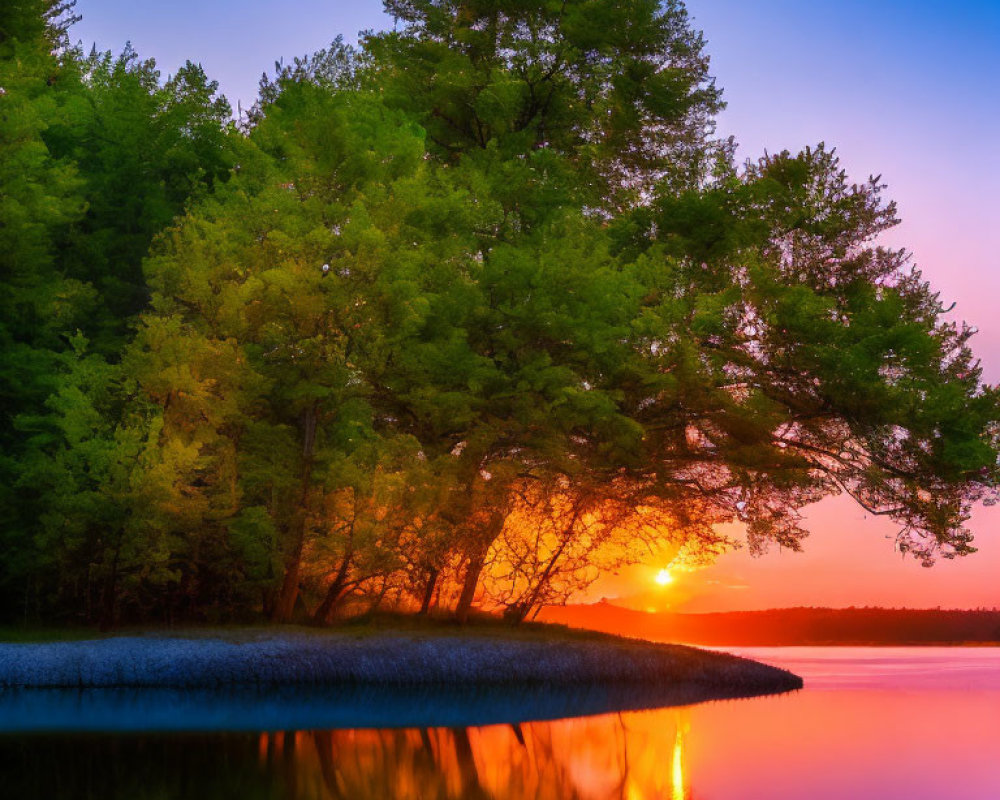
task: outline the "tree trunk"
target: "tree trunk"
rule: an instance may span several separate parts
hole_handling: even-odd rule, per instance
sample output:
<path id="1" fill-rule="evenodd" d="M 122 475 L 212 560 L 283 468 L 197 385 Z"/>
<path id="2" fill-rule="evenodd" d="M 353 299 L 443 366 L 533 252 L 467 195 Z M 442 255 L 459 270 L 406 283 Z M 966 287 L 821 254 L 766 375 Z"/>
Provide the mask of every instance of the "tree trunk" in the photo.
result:
<path id="1" fill-rule="evenodd" d="M 282 623 L 291 621 L 299 593 L 301 574 L 301 560 L 304 547 L 308 517 L 306 508 L 309 495 L 317 419 L 318 404 L 315 403 L 303 413 L 303 458 L 299 504 L 294 514 L 293 531 L 293 544 L 285 562 L 285 574 L 272 616 L 272 621 Z"/>
<path id="2" fill-rule="evenodd" d="M 462 589 L 455 612 L 455 620 L 462 624 L 467 622 L 481 573 L 485 565 L 485 549 L 471 556 L 465 573 Z"/>
<path id="3" fill-rule="evenodd" d="M 551 578 L 554 567 L 557 561 L 561 555 L 566 545 L 566 541 L 564 541 L 550 560 L 535 585 L 530 591 L 525 599 L 520 603 L 515 606 L 517 610 L 513 618 L 518 623 L 522 622 L 528 615 L 539 600 L 543 591 L 547 586 Z"/>
<path id="4" fill-rule="evenodd" d="M 524 621 L 528 614 L 530 607 L 523 601 L 507 607 L 503 610 L 503 619 L 510 623 L 518 624 Z"/>
<path id="5" fill-rule="evenodd" d="M 313 616 L 313 622 L 320 624 L 327 625 L 332 622 L 333 615 L 339 602 L 342 598 L 347 581 L 347 577 L 353 554 L 348 550 L 342 561 L 337 573 L 328 588 L 323 600 Z"/>
<path id="6" fill-rule="evenodd" d="M 433 566 L 429 571 L 420 609 L 417 615 L 428 615 L 433 598 L 439 575 L 439 570 Z"/>
<path id="7" fill-rule="evenodd" d="M 107 631 L 115 627 L 117 620 L 118 565 L 121 548 L 121 537 L 120 535 L 114 552 L 110 574 L 106 580 L 104 594 L 102 601 L 102 611 L 100 625 L 100 630 Z"/>
<path id="8" fill-rule="evenodd" d="M 387 578 L 383 577 L 382 585 L 378 593 L 370 603 L 368 608 L 364 614 L 373 615 L 378 610 L 389 590 L 390 584 Z"/>
<path id="9" fill-rule="evenodd" d="M 470 554 L 461 592 L 455 613 L 455 618 L 458 622 L 463 624 L 467 622 L 480 577 L 485 564 L 486 556 L 490 547 L 502 530 L 505 520 L 505 515 L 494 511 L 486 527 L 485 534 L 477 538 L 478 548 Z"/>
<path id="10" fill-rule="evenodd" d="M 293 552 L 286 558 L 285 572 L 281 588 L 272 613 L 272 621 L 279 623 L 286 623 L 291 620 L 298 596 L 301 571 L 301 556 L 303 551 L 304 537 L 299 537 Z"/>

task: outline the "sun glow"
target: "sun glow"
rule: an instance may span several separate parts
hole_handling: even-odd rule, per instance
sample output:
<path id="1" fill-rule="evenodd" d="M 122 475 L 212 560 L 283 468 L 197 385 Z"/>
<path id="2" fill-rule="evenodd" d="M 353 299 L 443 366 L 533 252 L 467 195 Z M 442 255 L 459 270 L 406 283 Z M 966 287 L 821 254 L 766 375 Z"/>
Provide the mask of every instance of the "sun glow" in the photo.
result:
<path id="1" fill-rule="evenodd" d="M 674 578 L 668 569 L 660 569 L 654 579 L 657 584 L 661 586 L 666 586 L 674 582 Z"/>

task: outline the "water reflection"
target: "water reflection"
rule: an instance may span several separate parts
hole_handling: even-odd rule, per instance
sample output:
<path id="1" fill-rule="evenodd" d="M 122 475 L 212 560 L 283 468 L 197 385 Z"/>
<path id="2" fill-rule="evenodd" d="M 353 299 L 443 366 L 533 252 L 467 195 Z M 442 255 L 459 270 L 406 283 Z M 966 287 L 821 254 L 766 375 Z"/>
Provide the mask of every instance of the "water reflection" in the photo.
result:
<path id="1" fill-rule="evenodd" d="M 638 684 L 547 686 L 461 686 L 429 685 L 415 687 L 340 686 L 336 687 L 296 686 L 278 688 L 238 687 L 211 690 L 149 689 L 0 689 L 0 732 L 124 732 L 305 730 L 352 728 L 467 727 L 595 715 L 609 712 L 687 705 L 707 700 L 748 696 L 756 693 L 736 688 L 726 689 L 689 682 L 675 685 L 661 684 L 651 687 Z"/>
<path id="2" fill-rule="evenodd" d="M 295 764 L 294 774 L 287 774 L 284 796 L 300 800 L 327 799 L 424 798 L 531 798 L 561 800 L 570 798 L 643 800 L 652 797 L 688 798 L 683 781 L 683 712 L 668 712 L 672 728 L 661 732 L 674 740 L 673 756 L 649 750 L 649 742 L 634 741 L 624 715 L 611 715 L 592 720 L 564 723 L 535 723 L 477 728 L 427 728 L 403 730 L 362 730 L 261 734 L 258 745 L 259 763 L 269 774 L 281 771 L 292 760 Z M 672 762 L 672 771 L 665 773 L 661 767 Z"/>
<path id="3" fill-rule="evenodd" d="M 792 694 L 560 720 L 477 726 L 454 724 L 423 727 L 213 733 L 11 734 L 0 736 L 0 795 L 25 800 L 57 798 L 153 800 L 172 798 L 271 800 L 481 799 L 616 800 L 881 800 L 895 797 L 910 800 L 989 800 L 1000 795 L 1000 650 L 897 651 L 814 650 L 755 654 L 801 670 L 808 688 Z"/>
<path id="4" fill-rule="evenodd" d="M 688 726 L 686 717 L 682 717 L 677 723 L 672 762 L 672 800 L 684 800 L 686 796 L 684 777 L 684 739 Z"/>
<path id="5" fill-rule="evenodd" d="M 0 738 L 0 772 L 15 779 L 5 786 L 17 798 L 100 798 L 231 797 L 292 800 L 401 800 L 436 799 L 639 800 L 650 798 L 691 798 L 684 784 L 686 711 L 674 709 L 657 712 L 655 727 L 630 728 L 631 714 L 615 714 L 583 719 L 476 727 L 271 732 L 256 734 L 33 736 Z"/>

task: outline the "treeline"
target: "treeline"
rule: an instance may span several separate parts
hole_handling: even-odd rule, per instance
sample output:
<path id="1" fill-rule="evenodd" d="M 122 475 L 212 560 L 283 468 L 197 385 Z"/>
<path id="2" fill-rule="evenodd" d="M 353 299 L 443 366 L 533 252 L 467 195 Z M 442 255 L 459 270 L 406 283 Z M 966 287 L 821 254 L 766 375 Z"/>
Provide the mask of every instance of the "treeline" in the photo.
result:
<path id="1" fill-rule="evenodd" d="M 803 645 L 911 645 L 1000 643 L 1000 610 L 895 609 L 874 607 L 826 608 L 808 607 L 751 611 L 693 614 L 677 613 L 648 614 L 603 603 L 598 605 L 544 609 L 540 616 L 545 620 L 629 636 L 704 645 L 784 646 Z"/>
<path id="2" fill-rule="evenodd" d="M 941 320 L 942 304 L 901 253 L 872 244 L 896 219 L 876 180 L 853 185 L 824 146 L 736 166 L 731 142 L 714 139 L 712 117 L 721 105 L 699 37 L 679 3 L 388 1 L 397 28 L 275 67 L 252 111 L 238 121 L 200 67 L 190 63 L 168 79 L 133 52 L 85 54 L 69 44 L 70 7 L 55 0 L 13 0 L 0 8 L 0 448 L 0 598 L 6 618 L 96 621 L 254 618 L 332 620 L 346 608 L 448 609 L 464 620 L 476 604 L 518 620 L 569 597 L 604 570 L 653 556 L 701 558 L 727 545 L 716 524 L 742 522 L 752 547 L 799 546 L 799 508 L 840 490 L 900 523 L 899 547 L 924 560 L 972 552 L 965 521 L 971 503 L 993 491 L 996 474 L 997 393 L 982 385 L 966 327 Z"/>
<path id="3" fill-rule="evenodd" d="M 93 587 L 106 579 L 123 535 L 120 521 L 132 514 L 133 480 L 150 423 L 121 360 L 134 335 L 139 314 L 149 307 L 151 293 L 141 265 L 153 239 L 190 205 L 232 174 L 238 137 L 229 124 L 232 110 L 200 67 L 189 63 L 164 82 L 154 64 L 127 47 L 120 55 L 95 51 L 85 53 L 69 44 L 72 4 L 52 0 L 11 0 L 0 7 L 0 540 L 4 552 L 0 580 L 5 618 L 33 618 L 57 611 L 79 618 L 98 619 Z M 135 557 L 150 566 L 156 562 L 136 552 Z M 133 572 L 135 559 L 123 568 Z"/>

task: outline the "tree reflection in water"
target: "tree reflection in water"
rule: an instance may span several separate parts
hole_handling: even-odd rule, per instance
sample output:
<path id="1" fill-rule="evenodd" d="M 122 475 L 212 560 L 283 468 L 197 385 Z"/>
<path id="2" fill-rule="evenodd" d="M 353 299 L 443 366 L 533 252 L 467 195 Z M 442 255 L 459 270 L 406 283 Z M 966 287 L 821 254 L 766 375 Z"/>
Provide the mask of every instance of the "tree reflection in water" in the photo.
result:
<path id="1" fill-rule="evenodd" d="M 4 795 L 24 800 L 47 798 L 128 798 L 134 800 L 178 797 L 208 799 L 239 797 L 248 800 L 488 800 L 532 798 L 539 800 L 645 800 L 649 798 L 687 799 L 684 745 L 688 723 L 685 709 L 665 709 L 657 712 L 612 714 L 597 717 L 473 728 L 372 729 L 259 733 L 107 735 L 41 735 L 0 737 L 0 774 L 4 774 Z"/>
<path id="2" fill-rule="evenodd" d="M 634 714 L 620 714 L 582 719 L 477 728 L 446 728 L 395 730 L 348 730 L 259 735 L 260 764 L 273 775 L 294 763 L 294 774 L 285 774 L 286 795 L 297 800 L 409 798 L 518 799 L 522 798 L 598 800 L 659 798 L 690 799 L 685 783 L 684 742 L 689 723 L 684 709 L 656 713 L 658 725 L 630 726 Z"/>

